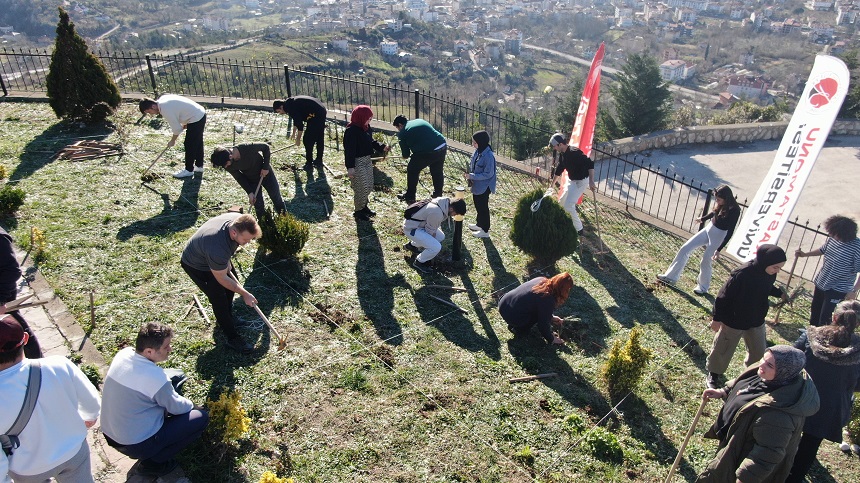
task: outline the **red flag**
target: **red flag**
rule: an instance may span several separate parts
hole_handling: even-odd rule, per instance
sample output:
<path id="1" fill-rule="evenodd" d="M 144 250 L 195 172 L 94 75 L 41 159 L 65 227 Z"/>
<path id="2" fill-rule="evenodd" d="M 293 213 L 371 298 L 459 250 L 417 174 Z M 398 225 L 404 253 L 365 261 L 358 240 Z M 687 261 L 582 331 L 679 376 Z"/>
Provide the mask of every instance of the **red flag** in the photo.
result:
<path id="1" fill-rule="evenodd" d="M 594 132 L 596 120 L 601 74 L 601 68 L 604 56 L 605 47 L 602 42 L 593 59 L 587 79 L 570 138 L 569 145 L 576 146 L 588 157 L 592 149 Z M 559 201 L 566 193 L 567 174 L 565 170 L 561 176 L 561 188 L 558 193 Z M 581 197 L 577 204 L 583 202 Z"/>

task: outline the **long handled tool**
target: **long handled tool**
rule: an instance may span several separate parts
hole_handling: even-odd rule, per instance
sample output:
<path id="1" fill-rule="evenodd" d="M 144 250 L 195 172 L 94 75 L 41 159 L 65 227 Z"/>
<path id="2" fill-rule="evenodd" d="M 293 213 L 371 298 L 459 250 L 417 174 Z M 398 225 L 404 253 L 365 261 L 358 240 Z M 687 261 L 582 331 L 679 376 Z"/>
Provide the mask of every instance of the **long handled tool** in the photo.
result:
<path id="1" fill-rule="evenodd" d="M 602 240 L 600 229 L 598 204 L 596 196 L 596 191 L 592 190 L 594 204 L 595 210 L 595 222 L 597 230 L 598 239 L 600 240 L 600 251 L 596 254 L 603 254 L 607 253 L 606 248 Z"/>
<path id="2" fill-rule="evenodd" d="M 671 480 L 681 460 L 684 451 L 693 433 L 704 408 L 708 401 L 704 396 L 692 423 L 679 450 L 678 454 L 675 459 L 668 475 L 664 481 L 664 483 L 669 483 Z"/>
<path id="3" fill-rule="evenodd" d="M 144 171 L 141 175 L 141 179 L 144 179 L 145 176 L 149 171 L 164 154 L 169 148 L 169 146 L 164 148 L 159 154 L 152 162 Z"/>
<path id="4" fill-rule="evenodd" d="M 250 213 L 256 201 L 256 197 L 259 195 L 261 186 L 263 181 L 263 177 L 261 176 L 254 192 L 253 195 L 255 199 L 254 202 L 250 203 L 248 213 Z"/>
<path id="5" fill-rule="evenodd" d="M 286 341 L 275 328 L 268 319 L 259 308 L 256 304 L 253 307 L 264 322 L 275 335 L 278 339 L 278 343 L 277 350 L 280 351 L 284 350 L 286 346 Z"/>
<path id="6" fill-rule="evenodd" d="M 785 293 L 788 294 L 789 292 L 790 284 L 792 280 L 794 271 L 799 257 L 795 256 L 795 257 L 791 266 L 790 273 L 788 280 L 786 284 Z M 782 307 L 786 304 L 781 304 L 778 308 L 774 318 L 773 325 L 778 325 Z"/>

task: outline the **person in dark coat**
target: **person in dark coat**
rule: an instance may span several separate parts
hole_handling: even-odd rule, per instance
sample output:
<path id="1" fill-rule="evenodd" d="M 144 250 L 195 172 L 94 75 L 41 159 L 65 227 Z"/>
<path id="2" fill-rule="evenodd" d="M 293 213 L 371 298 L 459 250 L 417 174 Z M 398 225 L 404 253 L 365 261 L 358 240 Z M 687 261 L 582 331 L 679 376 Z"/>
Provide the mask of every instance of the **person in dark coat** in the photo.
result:
<path id="1" fill-rule="evenodd" d="M 291 136 L 297 147 L 302 142 L 305 148 L 306 162 L 304 166 L 306 170 L 311 169 L 312 165 L 321 168 L 323 164 L 325 121 L 327 117 L 327 110 L 325 106 L 319 99 L 309 96 L 297 95 L 273 102 L 273 109 L 275 113 L 288 115 L 293 123 L 293 132 Z M 314 145 L 316 145 L 316 157 L 312 156 Z"/>
<path id="2" fill-rule="evenodd" d="M 0 315 L 7 313 L 15 319 L 29 336 L 29 340 L 24 347 L 24 354 L 29 360 L 43 357 L 41 349 L 35 334 L 18 310 L 7 311 L 6 304 L 16 299 L 18 291 L 18 281 L 22 275 L 19 263 L 16 257 L 11 236 L 2 228 L 0 228 Z"/>
<path id="3" fill-rule="evenodd" d="M 374 175 L 371 155 L 376 151 L 388 152 L 390 147 L 373 139 L 373 129 L 369 126 L 374 113 L 368 105 L 359 105 L 353 109 L 349 122 L 343 136 L 343 141 L 345 165 L 354 194 L 354 211 L 353 215 L 356 220 L 369 220 L 377 214 L 368 207 L 368 198 L 374 187 Z"/>
<path id="4" fill-rule="evenodd" d="M 498 310 L 503 319 L 507 322 L 509 330 L 516 336 L 526 336 L 535 325 L 548 344 L 564 345 L 565 341 L 552 331 L 552 324 L 561 325 L 563 319 L 553 314 L 554 309 L 562 305 L 567 299 L 574 284 L 571 276 L 567 271 L 550 278 L 542 277 L 533 278 L 507 293 L 499 301 Z"/>
<path id="5" fill-rule="evenodd" d="M 711 428 L 706 432 L 705 437 L 719 440 L 719 450 L 696 481 L 702 483 L 742 482 L 747 483 L 783 482 L 789 473 L 806 418 L 817 412 L 819 407 L 819 397 L 812 379 L 804 372 L 805 357 L 802 351 L 788 345 L 777 345 L 767 349 L 760 363 L 748 367 L 742 374 L 722 388 L 704 390 L 702 397 L 706 399 L 722 398 L 725 402 Z"/>
<path id="6" fill-rule="evenodd" d="M 706 368 L 709 373 L 706 382 L 708 387 L 715 388 L 721 385 L 723 377 L 740 339 L 744 339 L 747 351 L 745 367 L 762 358 L 766 347 L 766 333 L 764 322 L 768 309 L 768 296 L 788 298 L 780 289 L 774 286 L 776 276 L 786 261 L 786 253 L 776 245 L 764 244 L 757 251 L 756 258 L 731 272 L 729 279 L 724 284 L 715 300 L 711 327 L 716 333 L 711 351 L 707 359 Z"/>
<path id="7" fill-rule="evenodd" d="M 806 331 L 795 343 L 795 347 L 806 352 L 806 370 L 816 383 L 821 403 L 820 411 L 806 420 L 796 456 L 789 476 L 786 482 L 797 483 L 802 482 L 806 474 L 814 462 L 821 442 L 826 439 L 837 443 L 841 441 L 842 428 L 848 423 L 851 413 L 853 393 L 860 391 L 860 335 L 854 333 L 860 321 L 860 302 L 853 300 L 839 303 L 832 315 L 832 324 L 823 327 L 809 326 Z"/>

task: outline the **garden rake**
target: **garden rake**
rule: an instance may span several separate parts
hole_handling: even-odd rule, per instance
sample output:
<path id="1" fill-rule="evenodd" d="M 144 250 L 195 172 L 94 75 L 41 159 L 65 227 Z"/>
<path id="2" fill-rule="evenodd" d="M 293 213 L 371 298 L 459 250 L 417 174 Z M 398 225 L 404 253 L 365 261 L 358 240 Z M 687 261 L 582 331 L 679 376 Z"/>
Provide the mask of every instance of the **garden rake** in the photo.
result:
<path id="1" fill-rule="evenodd" d="M 791 266 L 790 273 L 785 289 L 785 293 L 789 293 L 790 284 L 792 280 L 795 268 L 799 257 L 795 256 L 795 257 Z M 773 325 L 778 325 L 781 313 L 782 307 L 786 304 L 781 302 L 778 306 L 777 311 L 774 318 Z M 793 302 L 794 298 L 790 297 L 789 299 L 789 303 Z"/>
<path id="2" fill-rule="evenodd" d="M 595 212 L 595 222 L 597 230 L 597 235 L 600 242 L 600 251 L 596 252 L 595 255 L 600 255 L 608 253 L 604 244 L 602 240 L 600 229 L 599 216 L 598 204 L 596 196 L 596 191 L 592 190 Z"/>
<path id="3" fill-rule="evenodd" d="M 248 212 L 249 214 L 254 206 L 255 201 L 256 203 L 256 198 L 257 196 L 261 196 L 260 190 L 263 180 L 264 177 L 261 176 L 255 190 L 253 194 L 254 198 L 254 202 L 250 202 Z"/>
<path id="4" fill-rule="evenodd" d="M 549 185 L 542 197 L 535 201 L 531 205 L 531 212 L 537 212 L 539 209 L 543 200 L 548 197 L 554 194 L 553 184 L 555 177 L 551 174 L 555 172 L 555 155 L 553 155 L 553 163 L 551 168 L 550 173 Z"/>
<path id="5" fill-rule="evenodd" d="M 149 171 L 164 154 L 170 147 L 170 146 L 164 148 L 152 162 L 144 171 L 141 175 L 141 180 L 145 182 L 149 180 L 146 176 Z"/>
<path id="6" fill-rule="evenodd" d="M 663 483 L 668 483 L 671 481 L 680 462 L 684 451 L 693 433 L 704 408 L 708 401 L 708 399 L 702 396 L 702 401 L 695 416 L 676 457 L 671 468 L 669 473 Z"/>
<path id="7" fill-rule="evenodd" d="M 256 303 L 253 307 L 264 322 L 274 334 L 278 339 L 278 343 L 277 350 L 280 351 L 284 350 L 286 346 L 286 339 L 282 337 L 269 320 L 263 313 Z"/>

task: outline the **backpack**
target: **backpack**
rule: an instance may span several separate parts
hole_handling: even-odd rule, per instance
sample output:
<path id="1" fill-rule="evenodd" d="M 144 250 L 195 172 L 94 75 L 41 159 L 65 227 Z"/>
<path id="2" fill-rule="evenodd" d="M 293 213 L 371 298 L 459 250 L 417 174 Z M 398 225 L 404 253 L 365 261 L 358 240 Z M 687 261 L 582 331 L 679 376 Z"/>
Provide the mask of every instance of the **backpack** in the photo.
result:
<path id="1" fill-rule="evenodd" d="M 7 456 L 11 455 L 20 445 L 18 436 L 28 423 L 35 407 L 38 397 L 41 385 L 41 365 L 39 360 L 31 360 L 29 372 L 28 383 L 23 404 L 16 419 L 11 428 L 0 436 L 0 443 L 2 443 L 2 449 Z"/>
<path id="2" fill-rule="evenodd" d="M 423 220 L 418 220 L 411 217 L 414 215 L 432 201 L 432 198 L 422 200 L 418 201 L 412 203 L 405 209 L 404 214 L 405 219 L 416 221 L 425 221 Z"/>

